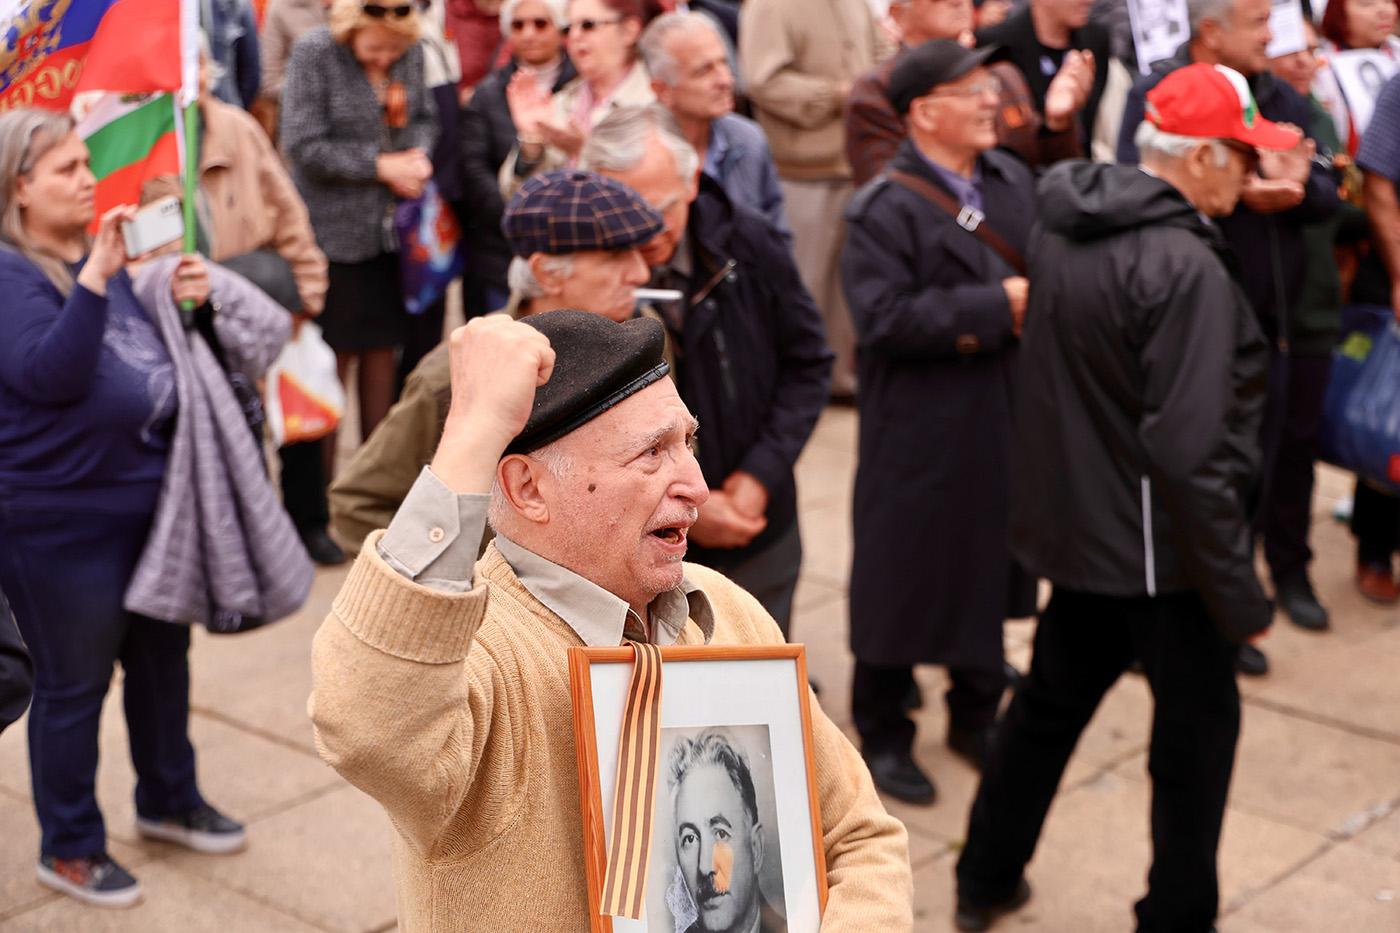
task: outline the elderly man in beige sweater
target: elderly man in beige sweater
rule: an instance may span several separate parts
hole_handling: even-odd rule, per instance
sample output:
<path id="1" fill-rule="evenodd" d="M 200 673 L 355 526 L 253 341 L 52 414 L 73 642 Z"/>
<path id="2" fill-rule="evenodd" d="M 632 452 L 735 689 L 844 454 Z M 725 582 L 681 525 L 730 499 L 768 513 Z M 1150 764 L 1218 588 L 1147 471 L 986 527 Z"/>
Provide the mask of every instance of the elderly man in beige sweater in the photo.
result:
<path id="1" fill-rule="evenodd" d="M 312 713 L 320 752 L 344 777 L 380 802 L 390 816 L 400 928 L 406 933 L 430 931 L 589 931 L 590 924 L 567 649 L 635 641 L 666 645 L 781 643 L 780 630 L 753 597 L 714 571 L 682 562 L 688 530 L 709 491 L 690 447 L 697 426 L 669 378 L 662 354 L 663 328 L 650 318 L 617 323 L 589 313 L 561 309 L 516 322 L 500 316 L 473 320 L 451 337 L 452 402 L 440 446 L 386 532 L 372 533 L 315 641 Z M 912 929 L 912 885 L 904 827 L 884 811 L 858 752 L 814 703 L 812 726 L 829 895 L 821 929 L 828 932 Z M 498 537 L 476 561 L 487 514 Z"/>

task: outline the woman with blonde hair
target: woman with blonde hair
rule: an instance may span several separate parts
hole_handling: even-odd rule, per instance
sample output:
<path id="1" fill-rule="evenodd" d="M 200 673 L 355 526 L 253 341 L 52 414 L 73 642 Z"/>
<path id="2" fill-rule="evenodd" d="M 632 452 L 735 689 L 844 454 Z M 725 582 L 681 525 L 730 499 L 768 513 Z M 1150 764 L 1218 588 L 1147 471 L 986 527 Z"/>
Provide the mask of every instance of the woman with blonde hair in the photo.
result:
<path id="1" fill-rule="evenodd" d="M 132 905 L 140 896 L 140 883 L 107 855 L 105 827 L 95 794 L 100 712 L 117 662 L 122 665 L 124 702 L 136 787 L 137 831 L 205 852 L 232 851 L 244 845 L 244 828 L 206 804 L 196 784 L 194 752 L 188 737 L 190 628 L 125 610 L 126 593 L 144 554 L 162 496 L 180 404 L 175 363 L 158 323 L 139 301 L 127 271 L 121 228 L 135 208 L 119 207 L 105 214 L 92 238 L 95 186 L 87 148 L 67 114 L 15 109 L 0 117 L 0 292 L 7 296 L 0 331 L 0 584 L 35 662 L 35 690 L 28 726 L 33 796 L 41 831 L 38 881 L 84 902 L 109 907 Z M 165 286 L 171 299 L 202 304 L 210 297 L 210 273 L 199 256 L 181 258 Z"/>
<path id="2" fill-rule="evenodd" d="M 438 133 L 436 110 L 425 83 L 419 7 L 407 0 L 333 0 L 328 26 L 312 30 L 295 43 L 287 69 L 282 112 L 282 143 L 291 163 L 293 179 L 308 209 L 317 240 L 329 262 L 329 286 L 319 323 L 337 356 L 343 380 L 352 361 L 357 361 L 361 437 L 367 437 L 393 404 L 398 350 L 403 345 L 408 321 L 399 283 L 393 215 L 397 199 L 419 197 L 433 170 L 429 157 Z"/>

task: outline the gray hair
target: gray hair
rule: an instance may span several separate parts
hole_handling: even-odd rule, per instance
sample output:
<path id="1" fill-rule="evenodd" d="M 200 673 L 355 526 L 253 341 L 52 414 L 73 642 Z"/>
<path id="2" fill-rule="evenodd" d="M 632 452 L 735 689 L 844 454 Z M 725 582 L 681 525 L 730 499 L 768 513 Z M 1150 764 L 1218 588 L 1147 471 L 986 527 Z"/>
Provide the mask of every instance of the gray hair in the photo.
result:
<path id="1" fill-rule="evenodd" d="M 549 17 L 556 27 L 563 29 L 567 27 L 569 21 L 567 11 L 567 0 L 541 0 L 547 10 Z M 500 30 L 503 36 L 510 37 L 510 22 L 514 18 L 515 12 L 522 0 L 505 0 L 500 9 L 499 18 Z"/>
<path id="2" fill-rule="evenodd" d="M 645 156 L 647 144 L 654 134 L 674 156 L 679 178 L 689 186 L 700 167 L 699 157 L 694 148 L 686 139 L 674 115 L 660 103 L 650 105 L 617 107 L 595 125 L 580 153 L 579 167 L 596 172 L 626 172 L 637 166 Z"/>
<path id="3" fill-rule="evenodd" d="M 34 108 L 18 108 L 0 115 L 0 240 L 19 252 L 35 265 L 65 298 L 72 293 L 74 281 L 70 267 L 62 259 L 33 240 L 25 231 L 19 203 L 15 195 L 18 181 L 32 172 L 37 162 L 51 150 L 64 141 L 75 128 L 75 121 L 68 113 Z"/>
<path id="4" fill-rule="evenodd" d="M 562 447 L 567 435 L 524 455 L 540 463 L 556 479 L 565 479 L 574 475 L 575 465 L 573 459 Z M 513 515 L 497 480 L 493 478 L 488 505 L 487 519 L 493 530 L 500 533 L 507 529 Z"/>
<path id="5" fill-rule="evenodd" d="M 1202 21 L 1209 19 L 1228 29 L 1233 26 L 1233 9 L 1237 0 L 1187 0 L 1188 18 L 1191 38 L 1195 38 L 1199 33 L 1199 28 Z"/>
<path id="6" fill-rule="evenodd" d="M 512 257 L 507 273 L 507 283 L 510 290 L 526 299 L 541 297 L 545 291 L 536 277 L 527 257 Z M 573 254 L 555 255 L 542 255 L 541 264 L 548 273 L 560 278 L 569 278 L 573 273 Z"/>
<path id="7" fill-rule="evenodd" d="M 199 47 L 200 61 L 205 65 L 212 86 L 216 86 L 228 75 L 228 69 L 214 57 L 211 41 L 207 32 L 201 28 L 199 32 Z"/>
<path id="8" fill-rule="evenodd" d="M 1154 154 L 1162 158 L 1180 159 L 1196 146 L 1203 143 L 1210 145 L 1217 166 L 1223 167 L 1229 163 L 1229 155 L 1227 147 L 1218 140 L 1214 139 L 1173 134 L 1161 130 L 1150 122 L 1144 120 L 1135 132 L 1134 141 L 1143 157 Z"/>
<path id="9" fill-rule="evenodd" d="M 698 11 L 665 13 L 650 23 L 640 37 L 638 48 L 646 69 L 651 77 L 673 87 L 679 79 L 678 64 L 674 56 L 666 46 L 671 36 L 707 31 L 711 32 L 727 47 L 725 37 L 711 17 Z"/>

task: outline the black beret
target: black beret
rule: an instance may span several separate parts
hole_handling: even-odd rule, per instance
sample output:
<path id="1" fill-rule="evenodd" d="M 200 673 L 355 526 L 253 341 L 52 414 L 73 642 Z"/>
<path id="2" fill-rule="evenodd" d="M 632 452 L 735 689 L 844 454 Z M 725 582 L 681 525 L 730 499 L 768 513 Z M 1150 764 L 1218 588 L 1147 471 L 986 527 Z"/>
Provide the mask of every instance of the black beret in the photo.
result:
<path id="1" fill-rule="evenodd" d="M 993 45 L 977 49 L 967 49 L 955 41 L 944 39 L 932 39 L 901 53 L 890 73 L 886 94 L 896 111 L 902 115 L 907 112 L 912 101 L 927 94 L 937 85 L 958 79 L 1002 52 L 1001 47 Z"/>
<path id="2" fill-rule="evenodd" d="M 537 252 L 556 255 L 595 250 L 617 251 L 637 247 L 647 242 L 664 228 L 663 216 L 628 186 L 592 172 L 573 169 L 559 169 L 535 175 L 526 180 L 507 205 L 501 223 L 501 228 L 514 254 L 525 257 Z"/>
<path id="3" fill-rule="evenodd" d="M 550 379 L 536 390 L 533 409 L 524 429 L 506 449 L 505 453 L 528 453 L 561 438 L 642 389 L 666 376 L 670 367 L 663 357 L 664 329 L 659 321 L 649 318 L 636 318 L 620 323 L 594 313 L 564 308 L 525 317 L 522 321 L 544 333 L 557 355 Z"/>

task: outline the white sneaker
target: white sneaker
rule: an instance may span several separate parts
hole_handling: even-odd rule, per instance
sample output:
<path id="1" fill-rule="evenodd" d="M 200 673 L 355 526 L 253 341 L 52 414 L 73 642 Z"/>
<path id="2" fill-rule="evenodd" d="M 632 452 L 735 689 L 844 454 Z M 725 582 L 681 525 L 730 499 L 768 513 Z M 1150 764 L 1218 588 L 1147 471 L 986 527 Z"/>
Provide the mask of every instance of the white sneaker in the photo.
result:
<path id="1" fill-rule="evenodd" d="M 199 808 L 185 815 L 167 817 L 159 820 L 138 816 L 136 822 L 137 831 L 143 837 L 171 842 L 201 853 L 220 854 L 239 851 L 246 846 L 246 832 L 242 824 L 222 814 L 207 804 L 202 804 Z"/>
<path id="2" fill-rule="evenodd" d="M 37 866 L 36 876 L 39 883 L 90 905 L 109 908 L 120 908 L 132 906 L 142 898 L 142 885 L 126 870 L 104 853 L 96 856 L 65 860 L 47 856 L 41 858 Z"/>

